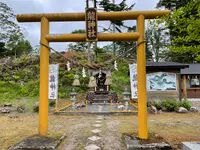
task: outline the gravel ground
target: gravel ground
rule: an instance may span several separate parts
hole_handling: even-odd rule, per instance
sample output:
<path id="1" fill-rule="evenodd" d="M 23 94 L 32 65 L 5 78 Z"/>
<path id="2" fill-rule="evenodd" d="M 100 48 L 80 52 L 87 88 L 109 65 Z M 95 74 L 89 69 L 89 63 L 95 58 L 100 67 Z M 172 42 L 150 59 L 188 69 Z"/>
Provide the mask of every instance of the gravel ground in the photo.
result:
<path id="1" fill-rule="evenodd" d="M 200 112 L 200 99 L 192 99 L 188 100 L 191 101 L 192 105 L 192 106 L 197 107 L 197 108 Z"/>
<path id="2" fill-rule="evenodd" d="M 84 118 L 86 117 L 79 118 L 81 119 L 74 121 L 77 123 L 68 128 L 67 137 L 63 142 L 58 148 L 58 150 L 84 150 L 84 147 L 91 144 L 95 144 L 101 148 L 101 150 L 121 150 L 125 149 L 124 144 L 122 144 L 121 138 L 121 134 L 117 134 L 120 133 L 117 131 L 120 126 L 120 121 L 116 120 L 112 120 L 110 117 L 106 116 L 103 119 L 101 124 L 102 126 L 97 129 L 100 129 L 101 131 L 101 133 L 99 133 L 95 134 L 90 131 L 96 129 L 98 128 L 94 127 L 92 126 L 95 124 L 97 124 L 96 121 L 97 116 L 90 116 L 92 117 L 87 117 L 87 119 Z M 94 142 L 93 142 L 87 139 L 92 136 L 95 135 L 101 137 L 101 139 Z M 114 142 L 115 144 L 112 143 Z"/>
<path id="3" fill-rule="evenodd" d="M 84 117 L 75 122 L 77 123 L 77 124 L 69 128 L 69 132 L 66 134 L 68 135 L 67 137 L 59 147 L 58 150 L 85 150 L 84 147 L 91 144 L 95 144 L 101 148 L 101 150 L 125 150 L 125 146 L 121 140 L 121 134 L 119 134 L 118 129 L 120 126 L 120 121 L 116 120 L 112 120 L 111 117 L 105 116 L 101 124 L 102 125 L 99 129 L 101 130 L 101 133 L 99 133 L 95 134 L 90 131 L 97 128 L 93 127 L 94 124 L 96 124 L 96 116 L 92 116 L 84 120 Z M 93 136 L 94 135 L 101 137 L 101 139 L 94 142 L 88 140 L 88 136 L 89 137 Z"/>
<path id="4" fill-rule="evenodd" d="M 106 150 L 121 150 L 126 149 L 124 144 L 122 144 L 121 138 L 121 134 L 117 134 L 120 132 L 118 132 L 120 125 L 121 124 L 119 120 L 112 120 L 111 118 L 107 118 L 109 119 L 106 119 L 106 127 L 104 132 L 106 133 L 104 134 L 103 135 L 103 139 L 105 143 L 104 148 Z M 114 141 L 114 145 L 113 143 Z"/>
<path id="5" fill-rule="evenodd" d="M 94 135 L 90 130 L 98 129 L 92 125 L 97 124 L 97 115 L 89 116 L 77 116 L 55 115 L 49 114 L 49 120 L 48 137 L 59 137 L 65 134 L 67 138 L 65 139 L 59 147 L 58 150 L 85 150 L 85 146 L 92 144 L 96 144 L 97 146 L 101 147 L 101 150 L 126 150 L 121 139 L 122 133 L 137 135 L 137 129 L 138 131 L 137 122 L 137 115 L 104 116 L 104 117 L 101 123 L 101 127 L 97 128 L 103 131 L 95 136 L 98 136 L 102 138 L 94 142 L 87 139 Z M 200 113 L 192 113 L 190 112 L 185 114 L 173 113 L 166 113 L 154 115 L 148 113 L 148 128 L 150 133 L 156 133 L 162 137 L 175 148 L 178 149 L 181 147 L 181 142 L 188 141 L 200 141 Z M 0 113 L 0 149 L 5 150 L 9 147 L 19 142 L 25 138 L 34 135 L 38 133 L 38 114 L 16 114 L 19 116 L 16 118 L 10 118 L 8 114 L 2 115 Z"/>

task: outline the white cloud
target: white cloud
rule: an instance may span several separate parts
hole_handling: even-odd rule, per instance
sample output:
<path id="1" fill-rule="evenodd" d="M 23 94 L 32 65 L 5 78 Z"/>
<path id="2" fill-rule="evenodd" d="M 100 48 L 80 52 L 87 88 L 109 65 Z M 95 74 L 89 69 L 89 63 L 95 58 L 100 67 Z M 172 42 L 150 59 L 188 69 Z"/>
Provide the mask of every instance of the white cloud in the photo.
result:
<path id="1" fill-rule="evenodd" d="M 44 4 L 48 2 L 48 0 L 35 0 L 41 4 Z"/>

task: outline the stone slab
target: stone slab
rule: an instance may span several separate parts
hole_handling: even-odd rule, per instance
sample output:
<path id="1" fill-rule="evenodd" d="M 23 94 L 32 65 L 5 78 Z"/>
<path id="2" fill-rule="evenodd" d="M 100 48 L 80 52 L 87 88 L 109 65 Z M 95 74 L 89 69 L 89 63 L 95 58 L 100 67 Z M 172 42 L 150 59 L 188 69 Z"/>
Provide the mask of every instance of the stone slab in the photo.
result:
<path id="1" fill-rule="evenodd" d="M 196 142 L 182 142 L 182 150 L 200 150 L 200 141 Z"/>
<path id="2" fill-rule="evenodd" d="M 95 124 L 92 126 L 97 127 L 101 127 L 103 125 L 99 124 Z"/>
<path id="3" fill-rule="evenodd" d="M 102 131 L 98 129 L 93 129 L 95 130 L 91 130 L 91 132 L 96 133 L 100 133 Z"/>
<path id="4" fill-rule="evenodd" d="M 128 143 L 130 144 L 126 143 L 127 145 L 127 150 L 172 150 L 172 148 L 169 144 L 163 143 L 158 143 L 144 144 L 137 144 L 137 141 L 136 143 L 134 142 L 132 143 Z"/>
<path id="5" fill-rule="evenodd" d="M 63 140 L 66 136 L 62 136 L 60 139 L 52 138 L 48 138 L 36 136 L 34 136 L 26 138 L 19 143 L 14 146 L 8 149 L 11 150 L 39 150 L 43 149 L 48 150 L 55 150 Z"/>
<path id="6" fill-rule="evenodd" d="M 87 146 L 84 148 L 87 150 L 100 150 L 100 147 L 96 145 L 92 144 Z"/>
<path id="7" fill-rule="evenodd" d="M 99 116 L 95 119 L 100 120 L 104 119 L 104 117 Z"/>
<path id="8" fill-rule="evenodd" d="M 97 120 L 96 123 L 102 123 L 102 121 Z"/>
<path id="9" fill-rule="evenodd" d="M 124 135 L 122 135 L 122 139 L 123 139 L 125 144 L 127 148 L 127 150 L 172 150 L 172 147 L 168 144 L 164 142 L 156 143 L 150 143 L 146 144 L 148 143 L 144 144 L 144 142 L 142 145 L 142 141 L 140 139 L 134 138 Z"/>
<path id="10" fill-rule="evenodd" d="M 88 138 L 88 139 L 92 141 L 96 141 L 102 138 L 97 136 L 93 136 Z"/>

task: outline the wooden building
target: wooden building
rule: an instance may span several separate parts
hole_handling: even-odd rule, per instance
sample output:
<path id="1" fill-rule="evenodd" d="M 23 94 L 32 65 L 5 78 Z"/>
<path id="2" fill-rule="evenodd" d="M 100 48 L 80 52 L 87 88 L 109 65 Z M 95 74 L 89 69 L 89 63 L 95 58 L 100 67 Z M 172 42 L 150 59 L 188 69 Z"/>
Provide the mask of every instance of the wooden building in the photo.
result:
<path id="1" fill-rule="evenodd" d="M 182 96 L 187 99 L 188 98 L 200 98 L 200 64 L 188 64 L 189 66 L 188 68 L 182 69 L 181 68 L 182 82 Z"/>
<path id="2" fill-rule="evenodd" d="M 151 62 L 146 64 L 146 69 L 147 77 L 146 75 L 147 83 L 147 99 L 150 100 L 160 100 L 173 99 L 177 99 L 181 100 L 182 98 L 182 87 L 181 70 L 186 68 L 190 66 L 186 64 L 177 63 L 173 62 Z"/>

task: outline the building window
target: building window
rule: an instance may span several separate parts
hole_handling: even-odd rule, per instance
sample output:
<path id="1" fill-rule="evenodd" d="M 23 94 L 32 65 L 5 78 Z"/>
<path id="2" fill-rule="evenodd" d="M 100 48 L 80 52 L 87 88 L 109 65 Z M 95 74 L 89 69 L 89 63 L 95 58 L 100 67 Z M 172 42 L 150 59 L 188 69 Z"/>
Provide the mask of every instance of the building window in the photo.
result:
<path id="1" fill-rule="evenodd" d="M 150 91 L 172 91 L 177 90 L 176 75 L 175 73 L 159 72 L 155 72 L 157 73 L 153 73 L 147 74 L 146 78 L 147 80 L 147 90 Z"/>
<path id="2" fill-rule="evenodd" d="M 198 78 L 194 78 L 190 80 L 190 86 L 191 88 L 200 87 L 200 80 Z"/>

